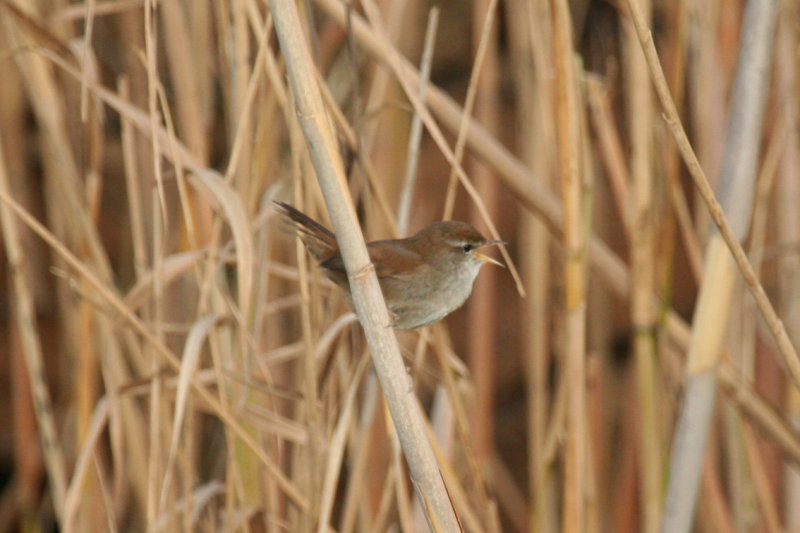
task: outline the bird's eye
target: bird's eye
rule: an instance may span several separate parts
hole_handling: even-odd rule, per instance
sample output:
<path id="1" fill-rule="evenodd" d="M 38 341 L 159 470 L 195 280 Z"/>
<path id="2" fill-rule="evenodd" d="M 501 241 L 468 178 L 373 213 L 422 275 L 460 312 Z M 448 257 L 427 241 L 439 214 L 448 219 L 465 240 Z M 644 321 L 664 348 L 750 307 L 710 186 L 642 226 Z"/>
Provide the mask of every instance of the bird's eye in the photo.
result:
<path id="1" fill-rule="evenodd" d="M 470 243 L 465 243 L 462 247 L 464 253 L 468 253 L 474 249 L 474 246 Z"/>

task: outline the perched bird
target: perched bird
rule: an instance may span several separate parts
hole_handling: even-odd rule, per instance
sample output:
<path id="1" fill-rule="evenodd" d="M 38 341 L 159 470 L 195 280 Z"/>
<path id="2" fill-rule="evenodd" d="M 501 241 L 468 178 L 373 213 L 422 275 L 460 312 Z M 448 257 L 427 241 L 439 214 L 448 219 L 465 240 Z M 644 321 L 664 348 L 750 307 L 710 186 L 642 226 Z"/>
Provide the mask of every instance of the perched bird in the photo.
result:
<path id="1" fill-rule="evenodd" d="M 393 319 L 392 326 L 397 329 L 412 329 L 428 325 L 440 320 L 461 306 L 471 294 L 474 281 L 482 266 L 487 262 L 504 266 L 499 262 L 477 251 L 491 245 L 504 244 L 504 241 L 486 239 L 468 223 L 456 221 L 432 223 L 409 238 L 374 241 L 367 244 L 368 254 L 375 268 L 385 301 Z M 334 233 L 319 223 L 290 205 L 282 202 L 275 202 L 280 213 L 291 224 L 311 255 L 318 262 L 329 278 L 350 296 L 350 288 L 344 265 Z"/>

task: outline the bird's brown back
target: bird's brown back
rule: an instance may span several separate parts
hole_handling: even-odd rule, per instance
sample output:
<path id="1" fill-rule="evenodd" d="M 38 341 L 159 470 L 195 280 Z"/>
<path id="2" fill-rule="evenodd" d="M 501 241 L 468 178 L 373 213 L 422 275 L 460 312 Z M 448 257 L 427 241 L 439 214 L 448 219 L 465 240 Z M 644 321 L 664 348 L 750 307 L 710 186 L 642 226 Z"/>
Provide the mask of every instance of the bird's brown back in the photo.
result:
<path id="1" fill-rule="evenodd" d="M 275 202 L 281 213 L 290 224 L 295 232 L 300 238 L 310 253 L 329 274 L 330 278 L 339 285 L 347 289 L 347 275 L 335 236 L 331 231 L 319 223 L 290 205 L 282 202 Z M 382 240 L 367 243 L 367 249 L 371 261 L 375 266 L 379 280 L 399 276 L 412 271 L 424 262 L 423 258 L 417 254 L 402 247 L 394 246 L 395 240 Z M 388 254 L 392 257 L 391 261 L 387 260 Z"/>

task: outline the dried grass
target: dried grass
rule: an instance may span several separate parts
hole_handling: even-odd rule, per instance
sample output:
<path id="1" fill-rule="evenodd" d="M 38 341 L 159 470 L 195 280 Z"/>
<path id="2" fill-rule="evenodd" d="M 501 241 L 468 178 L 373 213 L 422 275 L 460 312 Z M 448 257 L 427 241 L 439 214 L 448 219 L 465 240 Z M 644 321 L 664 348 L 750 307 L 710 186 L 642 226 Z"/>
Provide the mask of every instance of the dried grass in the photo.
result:
<path id="1" fill-rule="evenodd" d="M 369 239 L 414 231 L 443 216 L 462 218 L 511 244 L 502 254 L 511 271 L 483 272 L 467 309 L 426 330 L 398 335 L 450 501 L 464 531 L 655 531 L 662 523 L 665 493 L 692 489 L 665 485 L 675 435 L 685 395 L 706 373 L 722 392 L 709 410 L 708 444 L 693 461 L 702 502 L 692 522 L 696 531 L 786 531 L 799 527 L 800 401 L 795 347 L 800 337 L 798 266 L 797 12 L 781 4 L 762 136 L 752 197 L 743 213 L 724 212 L 736 229 L 719 238 L 690 178 L 697 180 L 716 222 L 724 224 L 709 192 L 727 177 L 719 174 L 745 3 L 635 2 L 657 29 L 646 68 L 626 3 L 519 1 L 442 5 L 426 36 L 427 3 L 410 2 L 346 4 L 333 0 L 298 4 L 315 60 L 328 124 L 338 133 L 350 194 Z M 86 0 L 83 4 L 6 0 L 0 1 L 0 201 L 3 345 L 1 379 L 13 385 L 0 404 L 9 415 L 0 445 L 12 474 L 0 501 L 0 531 L 58 524 L 62 531 L 424 531 L 429 527 L 369 356 L 361 327 L 341 296 L 273 217 L 270 201 L 283 198 L 324 222 L 328 219 L 286 78 L 285 65 L 266 2 Z M 710 291 L 723 286 L 693 325 L 687 323 L 701 286 Z M 703 362 L 683 354 L 710 336 L 721 345 Z M 434 49 L 430 75 L 415 68 L 424 46 Z M 757 302 L 747 300 L 729 245 Z M 657 93 L 650 80 L 663 70 Z"/>

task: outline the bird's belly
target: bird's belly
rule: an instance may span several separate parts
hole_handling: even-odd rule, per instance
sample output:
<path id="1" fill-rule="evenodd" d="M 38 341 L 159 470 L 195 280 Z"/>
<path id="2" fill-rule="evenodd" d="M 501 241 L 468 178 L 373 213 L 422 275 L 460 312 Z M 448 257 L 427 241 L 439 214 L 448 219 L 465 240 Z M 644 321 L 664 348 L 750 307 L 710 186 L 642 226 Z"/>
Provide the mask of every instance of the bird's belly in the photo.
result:
<path id="1" fill-rule="evenodd" d="M 411 289 L 409 284 L 404 284 L 397 289 L 388 285 L 383 287 L 389 310 L 394 316 L 393 327 L 397 329 L 412 329 L 428 325 L 440 320 L 463 305 L 470 294 L 472 289 L 472 283 L 456 283 L 439 283 L 433 286 L 419 286 Z"/>

